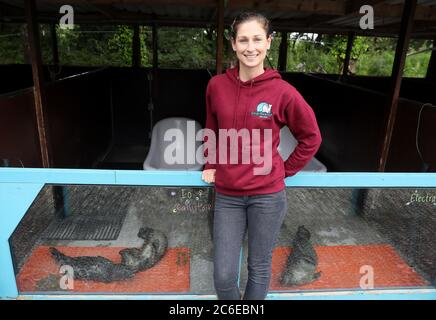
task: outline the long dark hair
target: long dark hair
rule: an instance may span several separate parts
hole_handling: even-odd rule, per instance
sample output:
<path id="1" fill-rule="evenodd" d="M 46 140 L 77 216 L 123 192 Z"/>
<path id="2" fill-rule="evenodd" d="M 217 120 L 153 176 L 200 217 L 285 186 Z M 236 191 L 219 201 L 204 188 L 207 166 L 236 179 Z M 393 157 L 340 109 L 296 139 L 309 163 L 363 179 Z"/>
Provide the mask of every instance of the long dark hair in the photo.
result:
<path id="1" fill-rule="evenodd" d="M 246 11 L 248 12 L 243 12 L 238 14 L 231 25 L 230 32 L 231 30 L 231 40 L 235 42 L 236 38 L 237 30 L 239 25 L 245 22 L 255 20 L 261 24 L 264 29 L 266 33 L 267 38 L 273 34 L 272 26 L 270 21 L 267 17 L 260 13 L 256 12 L 250 12 Z M 235 55 L 230 57 L 228 62 L 229 68 L 237 66 L 239 62 Z M 266 58 L 270 65 L 272 67 L 268 57 Z"/>
<path id="2" fill-rule="evenodd" d="M 263 15 L 263 14 L 256 12 L 242 12 L 235 18 L 231 26 L 231 35 L 232 39 L 235 39 L 236 37 L 238 26 L 242 23 L 249 21 L 254 20 L 258 21 L 263 27 L 266 33 L 268 39 L 268 37 L 273 34 L 271 23 L 268 18 Z"/>

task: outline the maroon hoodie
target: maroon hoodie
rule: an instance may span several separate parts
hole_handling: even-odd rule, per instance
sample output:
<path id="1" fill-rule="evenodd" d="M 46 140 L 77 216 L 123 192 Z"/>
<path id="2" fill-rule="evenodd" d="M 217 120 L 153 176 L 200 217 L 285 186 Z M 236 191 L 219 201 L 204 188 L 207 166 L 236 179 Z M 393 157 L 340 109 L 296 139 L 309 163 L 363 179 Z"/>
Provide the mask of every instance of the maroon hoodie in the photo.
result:
<path id="1" fill-rule="evenodd" d="M 321 136 L 313 110 L 294 87 L 282 79 L 279 73 L 272 69 L 267 69 L 260 75 L 246 82 L 240 81 L 238 67 L 227 70 L 225 74 L 215 76 L 209 81 L 206 93 L 206 103 L 207 113 L 206 128 L 213 130 L 216 134 L 217 145 L 216 150 L 215 165 L 212 161 L 206 162 L 205 169 L 216 169 L 215 184 L 216 190 L 222 194 L 238 196 L 247 195 L 266 194 L 280 191 L 285 187 L 284 178 L 295 174 L 300 170 L 313 158 L 321 143 Z M 231 143 L 227 144 L 227 161 L 221 161 L 220 157 L 219 136 L 219 129 L 230 129 L 235 128 L 240 133 L 242 128 L 247 128 L 250 135 L 249 145 L 242 145 L 242 138 L 238 138 L 237 152 L 239 156 L 237 165 L 230 163 L 229 158 Z M 253 143 L 253 129 L 260 129 L 261 134 L 257 148 L 261 150 L 260 154 L 265 154 L 264 147 L 268 143 L 271 148 L 270 171 L 265 174 L 255 174 L 253 168 L 265 166 L 256 161 L 242 162 L 242 153 L 252 148 L 256 148 L 256 143 Z M 277 149 L 280 141 L 280 129 L 287 125 L 299 143 L 294 151 L 284 163 Z M 264 129 L 270 129 L 272 139 L 266 134 Z"/>

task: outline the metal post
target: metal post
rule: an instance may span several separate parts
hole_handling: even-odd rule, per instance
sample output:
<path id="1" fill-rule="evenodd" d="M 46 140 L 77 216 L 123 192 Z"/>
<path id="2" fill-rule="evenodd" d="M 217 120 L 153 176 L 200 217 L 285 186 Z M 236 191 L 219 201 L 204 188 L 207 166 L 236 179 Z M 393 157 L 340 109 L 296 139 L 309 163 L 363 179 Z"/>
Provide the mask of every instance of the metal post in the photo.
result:
<path id="1" fill-rule="evenodd" d="M 158 67 L 158 35 L 156 23 L 153 23 L 152 28 L 152 49 L 153 59 L 152 63 L 153 69 L 157 69 Z"/>
<path id="2" fill-rule="evenodd" d="M 352 49 L 355 36 L 356 35 L 352 32 L 351 31 L 348 35 L 347 45 L 344 63 L 341 79 L 342 79 L 342 77 L 346 77 L 348 75 L 349 63 L 350 62 Z"/>
<path id="3" fill-rule="evenodd" d="M 50 26 L 51 35 L 52 45 L 53 63 L 53 64 L 56 68 L 57 71 L 59 67 L 59 58 L 58 45 L 56 29 L 56 25 L 55 23 L 51 23 Z"/>
<path id="4" fill-rule="evenodd" d="M 133 28 L 132 48 L 132 66 L 138 69 L 141 65 L 141 53 L 140 40 L 139 25 L 134 25 Z"/>
<path id="5" fill-rule="evenodd" d="M 287 61 L 288 41 L 288 33 L 286 32 L 281 32 L 281 39 L 279 51 L 278 64 L 278 70 L 283 72 L 286 71 L 287 65 Z"/>
<path id="6" fill-rule="evenodd" d="M 433 42 L 433 48 L 428 66 L 426 75 L 426 79 L 431 80 L 436 80 L 436 39 L 434 39 Z"/>

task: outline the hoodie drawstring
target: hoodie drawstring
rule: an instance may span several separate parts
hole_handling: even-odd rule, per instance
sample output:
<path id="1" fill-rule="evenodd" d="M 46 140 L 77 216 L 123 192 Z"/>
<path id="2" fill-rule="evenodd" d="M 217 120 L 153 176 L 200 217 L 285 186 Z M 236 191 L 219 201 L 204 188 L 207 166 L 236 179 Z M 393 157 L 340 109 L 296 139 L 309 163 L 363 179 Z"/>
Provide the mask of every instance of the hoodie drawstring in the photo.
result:
<path id="1" fill-rule="evenodd" d="M 238 82 L 236 100 L 234 113 L 233 124 L 233 128 L 238 129 L 236 126 L 237 122 L 237 111 L 239 102 L 240 92 L 241 83 L 239 79 L 239 77 L 237 77 Z M 250 82 L 250 86 L 249 90 L 248 95 L 249 96 L 247 104 L 244 108 L 244 124 L 243 128 L 246 128 L 247 126 L 247 111 L 251 102 L 252 90 L 254 80 L 251 80 Z"/>
<path id="2" fill-rule="evenodd" d="M 249 106 L 251 102 L 252 91 L 253 83 L 255 81 L 251 80 L 251 82 L 249 90 L 249 98 L 246 106 L 244 112 L 244 128 L 247 128 L 247 111 L 249 108 Z"/>
<path id="3" fill-rule="evenodd" d="M 233 128 L 237 129 L 236 128 L 237 111 L 238 107 L 237 109 L 239 102 L 240 88 L 240 84 L 239 77 L 237 77 L 238 84 L 237 89 L 236 101 L 235 106 L 234 113 L 233 124 Z"/>

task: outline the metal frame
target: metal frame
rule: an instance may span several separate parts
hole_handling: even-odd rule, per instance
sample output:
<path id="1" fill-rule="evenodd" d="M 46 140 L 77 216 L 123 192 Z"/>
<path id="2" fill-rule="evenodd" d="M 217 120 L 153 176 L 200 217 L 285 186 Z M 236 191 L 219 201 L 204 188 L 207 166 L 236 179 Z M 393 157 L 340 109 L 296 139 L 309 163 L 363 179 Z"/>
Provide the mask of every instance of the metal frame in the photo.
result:
<path id="1" fill-rule="evenodd" d="M 45 184 L 85 184 L 102 185 L 100 184 L 143 186 L 195 186 L 199 187 L 212 186 L 201 181 L 201 172 L 173 171 L 86 170 L 66 169 L 38 169 L 0 168 L 0 269 L 2 273 L 0 279 L 0 299 L 162 299 L 216 299 L 214 295 L 151 294 L 147 295 L 139 295 L 131 294 L 125 295 L 97 294 L 75 295 L 19 295 L 16 283 L 8 239 L 38 194 Z M 361 187 L 436 187 L 436 173 L 339 173 L 309 173 L 301 172 L 296 175 L 285 179 L 286 187 Z M 427 299 L 436 300 L 436 288 L 426 288 L 412 289 L 407 289 L 335 291 L 291 292 L 282 293 L 275 292 L 268 295 L 267 299 L 318 300 L 343 300 L 402 299 L 406 300 L 419 299 Z"/>

